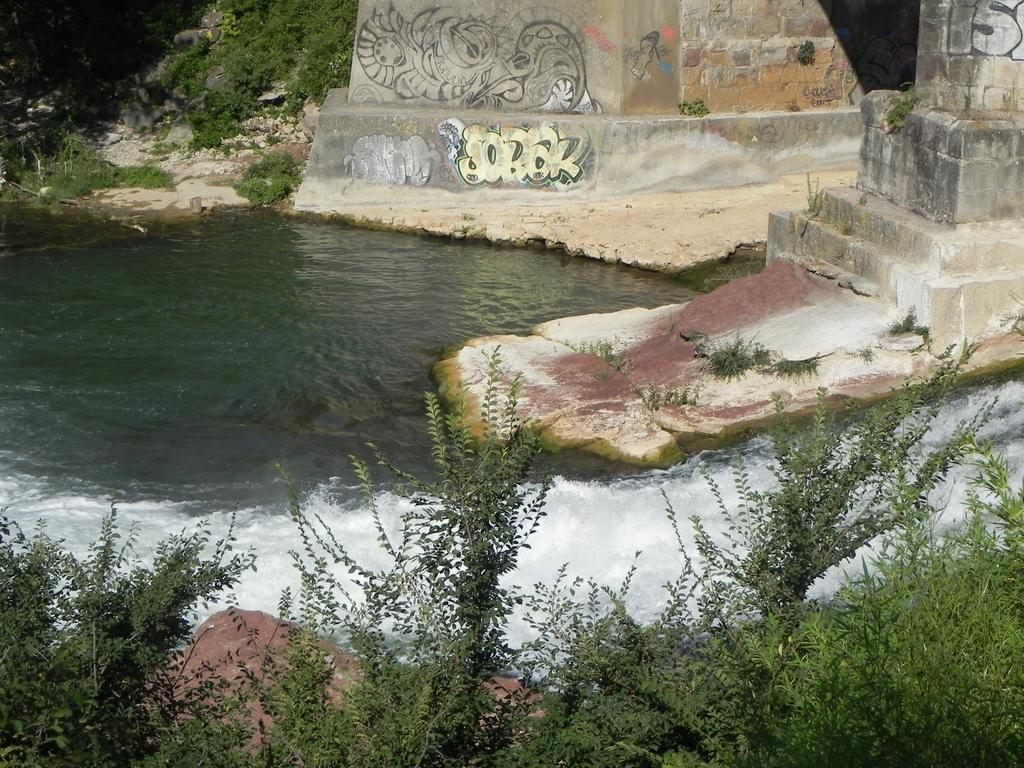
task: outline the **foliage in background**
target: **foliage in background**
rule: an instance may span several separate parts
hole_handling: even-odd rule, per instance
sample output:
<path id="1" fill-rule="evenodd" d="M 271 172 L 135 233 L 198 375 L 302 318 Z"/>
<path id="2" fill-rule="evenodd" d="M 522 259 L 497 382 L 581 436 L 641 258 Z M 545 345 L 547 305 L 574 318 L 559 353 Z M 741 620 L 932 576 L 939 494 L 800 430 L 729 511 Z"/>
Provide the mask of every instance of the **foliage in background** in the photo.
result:
<path id="1" fill-rule="evenodd" d="M 275 152 L 267 155 L 247 168 L 241 180 L 234 185 L 236 191 L 255 205 L 270 205 L 286 198 L 301 183 L 301 174 L 298 162 L 290 156 L 282 152 Z"/>
<path id="2" fill-rule="evenodd" d="M 207 0 L 180 0 L 176 2 L 153 3 L 146 0 L 5 0 L 0 7 L 0 87 L 31 96 L 49 92 L 55 97 L 56 107 L 78 119 L 97 116 L 108 108 L 119 84 L 148 64 L 156 61 L 169 50 L 175 33 L 196 20 Z"/>
<path id="3" fill-rule="evenodd" d="M 19 765 L 127 765 L 149 754 L 176 718 L 194 719 L 201 709 L 183 713 L 160 680 L 172 652 L 189 637 L 194 608 L 228 590 L 252 563 L 251 556 L 232 553 L 230 528 L 225 538 L 212 542 L 208 527 L 169 538 L 159 545 L 148 568 L 133 559 L 133 534 L 122 535 L 113 512 L 103 520 L 100 536 L 83 559 L 76 558 L 44 532 L 30 538 L 6 518 L 0 519 L 0 742 L 10 750 L 5 759 Z"/>
<path id="4" fill-rule="evenodd" d="M 238 134 L 240 122 L 257 111 L 256 97 L 276 83 L 284 84 L 289 95 L 285 109 L 295 112 L 309 97 L 320 103 L 330 88 L 348 85 L 358 6 L 358 0 L 221 0 L 216 8 L 224 14 L 221 39 L 214 43 L 202 43 L 178 54 L 170 60 L 161 77 L 164 86 L 190 100 L 188 118 L 194 130 L 193 147 L 219 147 L 221 140 Z M 205 80 L 215 67 L 223 68 L 223 81 L 214 92 L 206 89 Z"/>
<path id="5" fill-rule="evenodd" d="M 156 166 L 116 166 L 105 160 L 81 138 L 73 134 L 67 134 L 63 138 L 56 152 L 49 156 L 39 154 L 32 144 L 16 143 L 6 146 L 0 145 L 0 156 L 5 162 L 9 179 L 37 193 L 48 188 L 48 192 L 43 197 L 50 200 L 82 197 L 96 190 L 117 187 L 133 187 L 156 188 L 173 186 L 171 176 Z"/>

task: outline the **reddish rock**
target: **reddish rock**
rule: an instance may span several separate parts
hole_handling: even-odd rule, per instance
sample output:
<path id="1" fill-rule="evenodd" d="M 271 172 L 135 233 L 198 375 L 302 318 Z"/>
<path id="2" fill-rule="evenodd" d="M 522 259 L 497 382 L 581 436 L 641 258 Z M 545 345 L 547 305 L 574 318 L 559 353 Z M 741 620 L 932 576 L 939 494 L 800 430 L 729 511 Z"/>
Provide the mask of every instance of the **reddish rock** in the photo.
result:
<path id="1" fill-rule="evenodd" d="M 263 612 L 232 608 L 212 615 L 195 630 L 192 643 L 173 660 L 170 671 L 174 695 L 183 700 L 193 691 L 205 683 L 211 683 L 231 694 L 239 693 L 252 684 L 267 682 L 275 666 L 286 666 L 285 652 L 300 628 L 297 624 L 279 619 Z M 358 677 L 358 666 L 355 658 L 326 641 L 318 641 L 326 657 L 332 664 L 336 673 L 328 684 L 328 696 L 337 701 L 346 687 Z M 247 709 L 242 718 L 252 729 L 251 747 L 258 747 L 271 720 L 257 697 L 248 697 Z"/>

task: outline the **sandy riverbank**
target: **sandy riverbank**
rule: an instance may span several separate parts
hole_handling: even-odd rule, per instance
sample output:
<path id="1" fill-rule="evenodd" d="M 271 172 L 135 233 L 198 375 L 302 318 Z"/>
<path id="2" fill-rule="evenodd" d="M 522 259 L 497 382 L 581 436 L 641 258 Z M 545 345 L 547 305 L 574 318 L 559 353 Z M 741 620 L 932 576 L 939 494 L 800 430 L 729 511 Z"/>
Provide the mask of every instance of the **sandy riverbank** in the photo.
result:
<path id="1" fill-rule="evenodd" d="M 519 195 L 514 198 L 479 198 L 432 190 L 429 194 L 404 188 L 386 188 L 352 184 L 349 204 L 331 215 L 354 225 L 521 246 L 539 244 L 576 255 L 671 273 L 728 256 L 740 246 L 766 242 L 769 212 L 781 210 L 804 210 L 807 205 L 807 175 L 789 175 L 767 183 L 681 192 L 646 192 L 608 198 L 569 199 L 551 194 Z M 813 173 L 811 187 L 848 186 L 855 184 L 855 170 Z"/>

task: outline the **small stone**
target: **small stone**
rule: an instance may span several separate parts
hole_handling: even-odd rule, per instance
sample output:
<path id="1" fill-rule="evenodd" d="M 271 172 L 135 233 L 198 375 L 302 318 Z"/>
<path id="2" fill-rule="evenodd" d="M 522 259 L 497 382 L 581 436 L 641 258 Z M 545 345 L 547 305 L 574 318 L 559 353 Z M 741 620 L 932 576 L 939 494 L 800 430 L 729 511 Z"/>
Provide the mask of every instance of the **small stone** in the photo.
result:
<path id="1" fill-rule="evenodd" d="M 201 197 L 198 196 L 190 198 L 189 202 L 189 206 L 192 213 L 197 214 L 201 214 L 204 208 Z"/>
<path id="2" fill-rule="evenodd" d="M 104 147 L 108 147 L 118 143 L 123 140 L 123 135 L 121 133 L 112 131 L 105 134 L 99 139 L 99 144 Z"/>
<path id="3" fill-rule="evenodd" d="M 208 29 L 218 27 L 223 23 L 224 15 L 222 12 L 216 11 L 210 11 L 203 15 L 201 22 L 201 27 Z"/>
<path id="4" fill-rule="evenodd" d="M 275 83 L 271 88 L 257 97 L 257 102 L 263 105 L 269 105 L 280 104 L 284 102 L 288 95 L 282 84 Z"/>
<path id="5" fill-rule="evenodd" d="M 165 139 L 165 143 L 173 145 L 179 145 L 187 143 L 191 141 L 194 135 L 192 127 L 185 121 L 180 119 L 172 125 Z"/>
<path id="6" fill-rule="evenodd" d="M 213 91 L 220 91 L 224 89 L 228 83 L 224 67 L 221 65 L 217 65 L 210 70 L 204 82 L 205 89 Z"/>
<path id="7" fill-rule="evenodd" d="M 924 346 L 926 342 L 924 338 L 916 333 L 909 332 L 889 336 L 882 340 L 880 346 L 887 351 L 900 352 L 912 352 Z"/>
<path id="8" fill-rule="evenodd" d="M 220 39 L 221 33 L 219 28 L 216 27 L 208 29 L 193 29 L 183 30 L 179 32 L 174 36 L 173 41 L 175 48 L 180 50 L 191 47 L 205 41 L 213 43 Z"/>
<path id="9" fill-rule="evenodd" d="M 301 131 L 305 135 L 307 139 L 312 139 L 317 129 L 320 110 L 313 100 L 309 98 L 303 106 L 303 113 L 300 124 Z"/>

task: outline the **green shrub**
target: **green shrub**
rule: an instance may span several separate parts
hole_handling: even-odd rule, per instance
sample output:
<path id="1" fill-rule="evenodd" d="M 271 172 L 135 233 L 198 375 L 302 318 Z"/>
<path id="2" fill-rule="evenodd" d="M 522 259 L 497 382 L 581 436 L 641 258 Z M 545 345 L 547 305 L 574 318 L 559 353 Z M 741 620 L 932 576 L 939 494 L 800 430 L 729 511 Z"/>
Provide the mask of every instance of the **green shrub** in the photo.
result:
<path id="1" fill-rule="evenodd" d="M 698 100 L 683 101 L 677 104 L 681 115 L 689 117 L 705 117 L 710 114 L 710 110 L 702 99 L 696 99 Z"/>
<path id="2" fill-rule="evenodd" d="M 9 178 L 34 192 L 49 187 L 46 198 L 50 200 L 84 197 L 94 191 L 108 188 L 133 186 L 151 188 L 173 186 L 170 175 L 155 166 L 116 166 L 107 161 L 81 138 L 71 133 L 64 135 L 54 153 L 50 156 L 40 155 L 40 148 L 31 145 L 9 146 L 2 153 Z"/>
<path id="3" fill-rule="evenodd" d="M 113 511 L 103 522 L 99 538 L 83 559 L 76 558 L 43 533 L 29 539 L 10 520 L 0 519 L 0 742 L 17 751 L 20 765 L 127 765 L 153 752 L 160 736 L 180 717 L 190 721 L 203 716 L 204 706 L 183 710 L 184 703 L 170 695 L 174 682 L 166 677 L 169 655 L 190 636 L 192 612 L 197 603 L 212 599 L 231 586 L 252 562 L 251 556 L 231 554 L 231 530 L 224 539 L 211 543 L 209 529 L 201 525 L 196 533 L 171 537 L 160 544 L 149 568 L 134 562 L 132 535 L 122 536 Z"/>
<path id="4" fill-rule="evenodd" d="M 169 90 L 175 91 L 189 99 L 193 99 L 203 94 L 205 89 L 205 82 L 208 72 L 208 64 L 207 59 L 210 53 L 210 46 L 208 42 L 204 41 L 170 58 L 159 77 L 159 83 Z"/>
<path id="5" fill-rule="evenodd" d="M 789 705 L 777 711 L 773 726 L 752 753 L 749 765 L 792 766 L 936 767 L 969 765 L 1014 766 L 1024 755 L 1024 734 L 1019 727 L 1019 714 L 1024 704 L 1024 676 L 1019 663 L 1024 648 L 1024 597 L 1019 559 L 976 517 L 965 531 L 934 539 L 931 529 L 915 529 L 891 541 L 874 564 L 839 592 L 835 606 L 806 620 L 793 641 L 802 651 L 791 656 L 781 672 L 779 701 Z"/>
<path id="6" fill-rule="evenodd" d="M 886 122 L 890 131 L 897 132 L 905 125 L 906 121 L 917 105 L 920 102 L 912 88 L 901 93 L 897 96 L 893 98 L 887 111 L 885 117 Z"/>
<path id="7" fill-rule="evenodd" d="M 282 152 L 272 152 L 247 168 L 242 178 L 234 187 L 237 192 L 255 205 L 270 205 L 284 199 L 297 187 L 301 180 L 299 165 L 292 157 Z"/>
<path id="8" fill-rule="evenodd" d="M 800 360 L 779 359 L 772 363 L 770 367 L 771 373 L 783 378 L 799 379 L 814 376 L 819 370 L 820 361 L 818 357 L 814 357 L 806 359 Z"/>
<path id="9" fill-rule="evenodd" d="M 308 97 L 321 103 L 330 88 L 346 86 L 349 80 L 359 0 L 225 0 L 218 5 L 224 16 L 221 38 L 216 45 L 200 44 L 177 54 L 164 71 L 161 81 L 166 88 L 177 91 L 194 102 L 188 107 L 188 118 L 195 131 L 193 146 L 197 148 L 217 148 L 222 140 L 238 134 L 241 122 L 260 110 L 256 98 L 275 82 L 284 83 L 289 94 L 287 109 L 297 111 Z M 223 66 L 224 81 L 218 91 L 206 91 L 204 82 L 211 69 Z"/>
<path id="10" fill-rule="evenodd" d="M 809 40 L 801 44 L 797 51 L 796 57 L 798 62 L 804 66 L 808 66 L 814 63 L 816 56 L 816 48 L 814 42 Z"/>
<path id="11" fill-rule="evenodd" d="M 145 165 L 141 166 L 121 166 L 116 168 L 117 186 L 153 189 L 160 188 L 173 188 L 174 184 L 170 174 L 155 166 Z"/>
<path id="12" fill-rule="evenodd" d="M 695 357 L 704 358 L 706 362 L 706 370 L 714 377 L 727 380 L 739 378 L 751 370 L 758 368 L 765 368 L 771 365 L 773 358 L 772 352 L 761 344 L 755 341 L 736 336 L 732 340 L 718 343 L 703 341 L 697 344 L 694 351 Z"/>
<path id="13" fill-rule="evenodd" d="M 828 570 L 853 556 L 856 551 L 882 534 L 927 517 L 933 512 L 927 497 L 952 464 L 967 453 L 977 422 L 960 424 L 951 437 L 925 453 L 919 448 L 936 414 L 937 405 L 950 389 L 967 356 L 948 357 L 927 380 L 906 385 L 844 430 L 835 427 L 823 396 L 807 434 L 800 435 L 792 424 L 784 420 L 773 435 L 777 488 L 753 491 L 741 466 L 734 477 L 741 501 L 738 509 L 729 509 L 717 484 L 708 476 L 722 516 L 731 523 L 733 533 L 724 545 L 710 536 L 701 520 L 694 518 L 697 551 L 703 564 L 702 615 L 720 626 L 729 626 L 739 616 L 786 616 L 803 604 L 811 585 Z"/>
<path id="14" fill-rule="evenodd" d="M 498 702 L 485 688 L 493 677 L 509 669 L 516 656 L 504 634 L 511 613 L 523 598 L 518 590 L 504 583 L 543 517 L 548 483 L 531 490 L 523 485 L 539 447 L 536 438 L 519 424 L 515 412 L 517 385 L 501 406 L 496 389 L 500 362 L 496 353 L 491 359 L 487 394 L 482 398 L 479 431 L 469 425 L 460 409 L 445 416 L 435 395 L 428 395 L 428 420 L 437 480 L 423 481 L 404 473 L 377 451 L 378 463 L 402 481 L 397 492 L 411 503 L 394 533 L 388 530 L 377 510 L 367 466 L 354 460 L 388 565 L 372 570 L 357 563 L 321 520 L 306 517 L 295 504 L 293 511 L 305 546 L 297 560 L 303 586 L 299 595 L 300 618 L 311 628 L 342 628 L 360 663 L 361 679 L 343 701 L 339 728 L 328 737 L 345 745 L 343 765 L 475 765 L 511 745 L 531 703 L 517 694 Z M 361 599 L 353 599 L 326 564 L 342 564 L 353 576 L 362 593 Z"/>
<path id="15" fill-rule="evenodd" d="M 896 335 L 908 333 L 913 333 L 923 337 L 926 341 L 930 336 L 929 328 L 918 323 L 916 315 L 916 309 L 911 307 L 903 318 L 893 322 L 889 327 L 887 332 L 891 335 Z"/>

